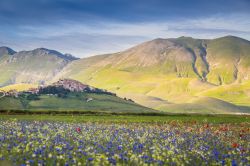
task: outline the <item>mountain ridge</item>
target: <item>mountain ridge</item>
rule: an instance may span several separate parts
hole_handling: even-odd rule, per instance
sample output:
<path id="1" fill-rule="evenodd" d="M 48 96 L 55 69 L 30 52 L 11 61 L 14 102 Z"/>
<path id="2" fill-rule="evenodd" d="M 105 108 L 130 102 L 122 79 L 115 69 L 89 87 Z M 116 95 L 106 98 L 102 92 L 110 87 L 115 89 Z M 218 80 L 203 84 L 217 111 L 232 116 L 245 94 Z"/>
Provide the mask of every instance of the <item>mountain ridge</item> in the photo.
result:
<path id="1" fill-rule="evenodd" d="M 43 55 L 51 55 L 56 56 L 63 59 L 68 60 L 76 60 L 80 58 L 75 57 L 70 54 L 63 54 L 55 50 L 53 50 L 41 47 L 42 48 L 37 48 L 32 50 L 26 51 L 21 51 L 14 53 L 17 54 L 15 53 L 20 54 L 30 54 L 30 53 L 34 55 L 38 54 Z"/>
<path id="2" fill-rule="evenodd" d="M 79 59 L 68 54 L 63 54 L 57 51 L 44 48 L 38 48 L 33 50 L 27 51 L 20 51 L 18 52 L 10 51 L 10 53 L 2 51 L 4 53 L 0 57 L 0 72 L 3 73 L 0 77 L 0 86 L 18 83 L 24 83 L 43 84 L 47 81 L 51 80 L 54 76 L 58 74 L 66 65 L 72 61 Z M 13 50 L 9 48 L 8 50 Z"/>
<path id="3" fill-rule="evenodd" d="M 243 42 L 249 44 L 247 47 L 250 47 L 250 42 L 247 40 L 243 39 L 233 36 L 226 36 L 224 37 L 213 39 L 196 39 L 189 37 L 185 37 L 165 39 L 160 38 L 145 42 L 122 52 L 112 54 L 104 55 L 112 60 L 107 60 L 115 63 L 110 63 L 104 60 L 101 62 L 105 65 L 109 65 L 118 66 L 123 70 L 130 70 L 136 62 L 138 66 L 150 66 L 151 64 L 163 62 L 165 60 L 163 55 L 161 55 L 165 52 L 161 53 L 161 49 L 168 49 L 169 52 L 172 48 L 176 49 L 171 53 L 185 54 L 183 55 L 175 56 L 176 60 L 170 57 L 166 60 L 173 62 L 172 69 L 170 64 L 166 64 L 170 66 L 169 69 L 172 72 L 176 70 L 179 77 L 186 77 L 190 74 L 192 75 L 195 74 L 201 79 L 205 81 L 209 80 L 208 82 L 220 85 L 224 83 L 231 83 L 236 80 L 235 75 L 236 70 L 232 71 L 232 76 L 231 80 L 223 80 L 223 78 L 212 76 L 209 75 L 212 65 L 207 61 L 215 57 L 209 57 L 210 53 L 206 51 L 211 50 L 212 49 L 208 47 L 218 40 L 224 40 L 228 42 L 231 40 L 235 40 Z M 185 63 L 185 59 L 190 64 L 183 69 L 181 68 L 184 66 L 178 66 L 178 63 Z M 189 74 L 182 71 L 187 69 L 186 68 L 191 69 Z M 84 59 L 89 60 L 93 57 L 83 58 Z M 146 46 L 147 50 L 143 49 L 139 49 Z M 145 51 L 148 56 L 150 54 L 151 56 L 145 57 Z M 130 57 L 126 54 L 132 54 Z M 220 76 L 220 73 L 214 73 Z M 137 55 L 141 55 L 138 59 Z M 121 54 L 125 54 L 126 55 L 121 56 Z M 104 56 L 103 54 L 98 56 Z M 127 64 L 130 63 L 130 66 Z M 180 71 L 178 74 L 178 70 Z"/>

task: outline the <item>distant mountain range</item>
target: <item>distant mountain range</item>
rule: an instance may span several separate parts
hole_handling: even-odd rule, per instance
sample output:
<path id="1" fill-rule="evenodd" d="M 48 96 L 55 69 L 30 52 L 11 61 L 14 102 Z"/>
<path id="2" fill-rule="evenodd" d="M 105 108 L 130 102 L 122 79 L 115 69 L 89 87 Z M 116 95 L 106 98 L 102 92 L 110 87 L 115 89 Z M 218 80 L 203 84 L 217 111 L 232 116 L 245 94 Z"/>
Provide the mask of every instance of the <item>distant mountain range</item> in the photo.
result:
<path id="1" fill-rule="evenodd" d="M 55 76 L 68 64 L 74 60 L 79 59 L 67 54 L 63 54 L 56 51 L 43 48 L 39 48 L 31 51 L 24 51 L 16 52 L 11 49 L 7 47 L 0 47 L 0 73 L 2 73 L 0 77 L 0 86 L 18 83 L 30 83 L 43 84 L 47 81 L 51 80 Z"/>
<path id="2" fill-rule="evenodd" d="M 143 105 L 159 110 L 171 112 L 192 112 L 215 113 L 246 112 L 250 112 L 250 42 L 241 38 L 233 36 L 227 36 L 211 40 L 205 39 L 196 39 L 189 37 L 185 37 L 166 39 L 157 39 L 140 44 L 124 51 L 112 54 L 99 55 L 87 58 L 79 59 L 55 51 L 42 48 L 29 51 L 16 52 L 9 48 L 5 47 L 0 47 L 0 74 L 0 86 L 4 86 L 14 84 L 46 84 L 57 80 L 61 78 L 70 78 L 78 80 L 84 83 L 116 93 L 120 96 L 128 97 Z"/>

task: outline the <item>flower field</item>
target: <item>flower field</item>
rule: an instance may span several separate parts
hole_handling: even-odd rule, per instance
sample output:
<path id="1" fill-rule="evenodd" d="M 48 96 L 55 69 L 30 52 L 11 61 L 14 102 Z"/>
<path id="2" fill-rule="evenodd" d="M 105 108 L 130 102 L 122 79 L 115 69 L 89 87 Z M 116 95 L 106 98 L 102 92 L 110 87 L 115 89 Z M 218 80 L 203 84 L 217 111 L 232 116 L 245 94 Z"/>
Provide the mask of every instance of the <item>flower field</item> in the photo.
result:
<path id="1" fill-rule="evenodd" d="M 0 122 L 0 165 L 83 165 L 250 165 L 250 126 L 248 122 L 236 123 L 220 123 L 198 122 L 194 120 L 187 122 L 173 120 L 162 123 L 133 123 L 95 122 L 75 123 L 60 121 L 2 119 Z"/>

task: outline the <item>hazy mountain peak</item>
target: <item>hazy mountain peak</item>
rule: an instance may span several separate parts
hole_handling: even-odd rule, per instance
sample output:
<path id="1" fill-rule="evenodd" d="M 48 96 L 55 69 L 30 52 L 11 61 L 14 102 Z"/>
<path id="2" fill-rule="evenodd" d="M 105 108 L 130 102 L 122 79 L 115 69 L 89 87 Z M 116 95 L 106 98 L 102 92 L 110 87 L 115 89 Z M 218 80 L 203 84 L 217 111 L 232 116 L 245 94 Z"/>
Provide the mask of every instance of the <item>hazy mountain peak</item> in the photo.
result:
<path id="1" fill-rule="evenodd" d="M 238 39 L 242 39 L 242 38 L 235 36 L 231 35 L 227 35 L 220 38 L 225 38 Z"/>
<path id="2" fill-rule="evenodd" d="M 5 55 L 12 55 L 16 53 L 15 51 L 8 47 L 3 46 L 1 47 L 0 48 L 0 56 Z"/>
<path id="3" fill-rule="evenodd" d="M 234 41 L 242 42 L 246 42 L 250 43 L 250 41 L 247 40 L 236 36 L 229 35 L 222 37 L 214 39 L 216 40 L 221 40 Z"/>
<path id="4" fill-rule="evenodd" d="M 36 48 L 38 49 L 34 49 L 32 52 L 35 54 L 40 54 L 44 55 L 42 54 L 49 55 L 50 54 L 55 55 L 60 57 L 64 55 L 63 54 L 57 51 L 48 49 L 46 48 Z"/>
<path id="5" fill-rule="evenodd" d="M 22 56 L 20 55 L 30 56 L 28 55 L 33 56 L 53 56 L 66 60 L 70 61 L 78 59 L 78 58 L 75 57 L 69 54 L 63 54 L 55 50 L 51 50 L 46 48 L 36 48 L 36 49 L 29 51 L 21 51 L 16 54 L 16 56 Z"/>
<path id="6" fill-rule="evenodd" d="M 54 55 L 58 57 L 62 58 L 66 60 L 73 60 L 80 59 L 73 56 L 70 54 L 63 54 L 55 50 L 51 50 L 46 48 L 38 48 L 32 51 L 35 53 L 42 54 L 50 55 Z"/>
<path id="7" fill-rule="evenodd" d="M 54 52 L 58 54 L 62 54 L 58 52 L 53 50 L 50 50 L 46 48 L 37 48 L 32 51 L 36 52 L 40 52 L 49 53 Z"/>
<path id="8" fill-rule="evenodd" d="M 81 59 L 79 58 L 78 58 L 72 55 L 73 54 L 66 53 L 63 55 L 69 59 L 74 60 Z"/>
<path id="9" fill-rule="evenodd" d="M 189 36 L 182 36 L 177 38 L 178 39 L 195 39 Z"/>

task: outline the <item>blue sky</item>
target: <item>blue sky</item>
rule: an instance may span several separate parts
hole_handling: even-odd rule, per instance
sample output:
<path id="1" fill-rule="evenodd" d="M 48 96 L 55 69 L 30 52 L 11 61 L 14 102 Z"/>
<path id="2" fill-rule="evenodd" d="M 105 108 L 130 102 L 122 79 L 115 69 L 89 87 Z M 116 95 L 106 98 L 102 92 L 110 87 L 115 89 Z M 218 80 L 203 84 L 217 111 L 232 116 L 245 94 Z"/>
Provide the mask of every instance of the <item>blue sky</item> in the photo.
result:
<path id="1" fill-rule="evenodd" d="M 8 46 L 16 50 L 29 50 L 40 47 L 44 47 L 57 50 L 66 53 L 70 53 L 79 57 L 85 57 L 97 54 L 109 53 L 123 50 L 142 42 L 156 38 L 169 38 L 183 36 L 189 36 L 197 38 L 213 38 L 228 35 L 235 35 L 250 40 L 250 0 L 0 0 L 0 45 Z"/>

